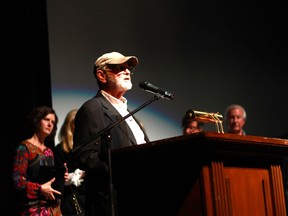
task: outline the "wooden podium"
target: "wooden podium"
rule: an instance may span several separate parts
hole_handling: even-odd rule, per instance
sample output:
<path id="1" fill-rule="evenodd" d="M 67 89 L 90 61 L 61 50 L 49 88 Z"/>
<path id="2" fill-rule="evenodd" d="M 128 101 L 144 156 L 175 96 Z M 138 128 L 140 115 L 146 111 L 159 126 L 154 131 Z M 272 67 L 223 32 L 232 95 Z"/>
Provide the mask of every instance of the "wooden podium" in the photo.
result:
<path id="1" fill-rule="evenodd" d="M 288 156 L 288 140 L 247 135 L 243 136 L 232 134 L 223 134 L 212 132 L 201 132 L 196 134 L 165 139 L 141 145 L 124 148 L 112 151 L 112 171 L 113 185 L 116 192 L 116 208 L 119 216 L 189 216 L 231 216 L 262 216 L 266 215 L 281 216 L 286 216 L 286 206 L 282 171 L 288 167 L 285 160 Z"/>

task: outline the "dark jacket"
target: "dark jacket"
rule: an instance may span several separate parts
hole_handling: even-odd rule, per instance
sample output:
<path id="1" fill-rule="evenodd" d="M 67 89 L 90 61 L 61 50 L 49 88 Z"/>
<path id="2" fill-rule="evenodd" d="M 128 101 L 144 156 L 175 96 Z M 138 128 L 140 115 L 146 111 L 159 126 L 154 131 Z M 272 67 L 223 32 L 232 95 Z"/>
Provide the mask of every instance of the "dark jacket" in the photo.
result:
<path id="1" fill-rule="evenodd" d="M 83 211 L 85 210 L 85 187 L 83 183 L 81 185 L 77 187 L 74 185 L 68 185 L 64 187 L 64 191 L 62 195 L 61 206 L 61 210 L 63 214 L 63 216 L 68 216 L 77 215 L 77 213 L 74 201 L 73 193 L 74 193 L 79 204 Z M 70 173 L 75 171 L 77 168 L 73 159 L 70 154 L 64 151 L 63 148 L 63 144 L 59 142 L 54 149 L 54 157 L 55 165 L 60 166 L 64 164 L 65 163 L 67 163 L 68 172 Z"/>

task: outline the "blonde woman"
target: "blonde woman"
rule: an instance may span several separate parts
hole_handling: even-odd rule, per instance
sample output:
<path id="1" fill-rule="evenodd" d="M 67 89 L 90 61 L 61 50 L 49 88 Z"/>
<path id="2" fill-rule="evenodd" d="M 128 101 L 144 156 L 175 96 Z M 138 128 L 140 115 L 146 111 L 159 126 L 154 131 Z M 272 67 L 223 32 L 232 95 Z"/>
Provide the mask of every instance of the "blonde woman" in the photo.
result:
<path id="1" fill-rule="evenodd" d="M 85 189 L 83 184 L 85 172 L 77 168 L 76 164 L 74 163 L 73 159 L 70 154 L 70 152 L 73 148 L 74 121 L 76 114 L 78 110 L 77 109 L 73 109 L 68 112 L 62 125 L 58 136 L 59 142 L 56 146 L 54 150 L 55 160 L 55 164 L 61 164 L 66 163 L 68 170 L 69 176 L 68 180 L 65 184 L 64 192 L 61 204 L 61 209 L 64 216 L 69 216 L 84 215 L 85 201 Z"/>

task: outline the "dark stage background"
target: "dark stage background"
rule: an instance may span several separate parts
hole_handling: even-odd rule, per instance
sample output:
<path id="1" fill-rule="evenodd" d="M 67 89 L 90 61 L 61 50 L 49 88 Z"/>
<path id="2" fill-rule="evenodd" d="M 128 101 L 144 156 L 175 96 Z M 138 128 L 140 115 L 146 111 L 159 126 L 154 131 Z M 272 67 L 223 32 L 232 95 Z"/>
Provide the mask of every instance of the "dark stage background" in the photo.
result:
<path id="1" fill-rule="evenodd" d="M 4 196 L 11 194 L 11 163 L 15 147 L 26 135 L 24 117 L 31 108 L 37 105 L 52 105 L 59 114 L 60 120 L 72 106 L 80 106 L 82 102 L 95 94 L 97 86 L 92 74 L 93 61 L 102 53 L 116 50 L 128 55 L 135 55 L 141 60 L 133 76 L 134 89 L 127 93 L 127 97 L 132 106 L 137 107 L 153 96 L 137 87 L 140 81 L 146 80 L 173 93 L 175 97 L 174 101 L 160 100 L 138 114 L 143 120 L 153 140 L 180 135 L 180 123 L 182 116 L 187 109 L 224 113 L 225 107 L 232 103 L 239 103 L 245 107 L 248 115 L 246 130 L 248 134 L 271 137 L 283 137 L 287 131 L 287 77 L 288 68 L 287 64 L 288 54 L 287 1 L 282 0 L 270 1 L 244 1 L 240 2 L 226 1 L 147 1 L 116 0 L 102 1 L 48 0 L 50 1 L 25 0 L 27 1 L 6 3 L 5 8 L 8 12 L 4 21 L 4 37 L 3 41 L 4 55 L 1 90 L 4 97 L 1 101 L 2 120 L 1 145 L 1 172 L 4 177 L 0 185 Z M 3 208 L 13 210 L 13 198 L 5 201 Z"/>
<path id="2" fill-rule="evenodd" d="M 187 109 L 192 109 L 209 112 L 219 112 L 223 115 L 227 104 L 238 103 L 246 107 L 248 118 L 245 127 L 247 134 L 263 136 L 276 137 L 287 132 L 287 118 L 285 114 L 287 110 L 287 80 L 284 75 L 288 73 L 287 58 L 288 37 L 287 32 L 287 1 L 249 1 L 233 2 L 225 0 L 217 1 L 163 1 L 141 0 L 136 2 L 131 0 L 89 1 L 63 0 L 65 1 L 47 1 L 47 6 L 52 93 L 52 102 L 61 120 L 71 107 L 78 107 L 87 99 L 95 95 L 97 87 L 92 71 L 94 60 L 101 54 L 115 50 L 128 55 L 136 55 L 140 62 L 133 76 L 133 89 L 126 94 L 130 107 L 135 108 L 150 98 L 151 94 L 142 91 L 137 84 L 141 81 L 146 80 L 173 93 L 176 98 L 172 101 L 163 100 L 153 103 L 136 114 L 141 118 L 152 141 L 181 134 L 180 121 Z M 215 130 L 214 124 L 209 130 Z"/>

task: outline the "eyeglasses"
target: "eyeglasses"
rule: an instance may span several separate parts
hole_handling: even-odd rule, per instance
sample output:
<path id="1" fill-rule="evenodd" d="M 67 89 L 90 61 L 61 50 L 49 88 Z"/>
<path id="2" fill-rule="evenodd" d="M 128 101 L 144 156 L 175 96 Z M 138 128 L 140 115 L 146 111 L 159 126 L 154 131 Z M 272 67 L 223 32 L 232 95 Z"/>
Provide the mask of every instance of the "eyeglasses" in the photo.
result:
<path id="1" fill-rule="evenodd" d="M 116 73 L 118 73 L 122 71 L 125 71 L 127 69 L 129 70 L 131 75 L 133 74 L 132 72 L 134 69 L 134 67 L 125 65 L 118 65 L 114 64 L 116 65 L 112 64 L 106 64 L 106 67 L 110 70 Z"/>

